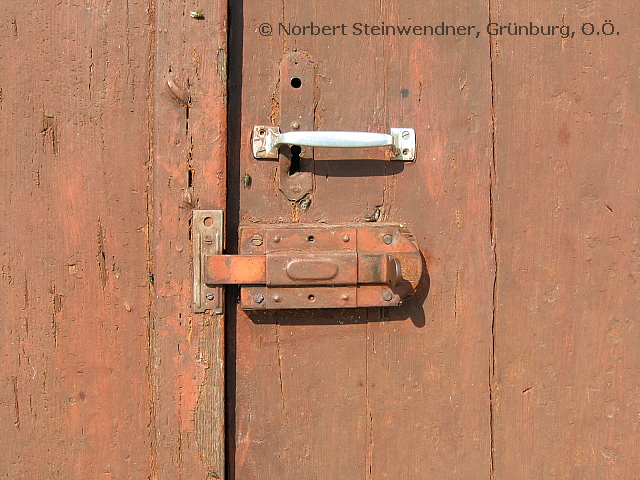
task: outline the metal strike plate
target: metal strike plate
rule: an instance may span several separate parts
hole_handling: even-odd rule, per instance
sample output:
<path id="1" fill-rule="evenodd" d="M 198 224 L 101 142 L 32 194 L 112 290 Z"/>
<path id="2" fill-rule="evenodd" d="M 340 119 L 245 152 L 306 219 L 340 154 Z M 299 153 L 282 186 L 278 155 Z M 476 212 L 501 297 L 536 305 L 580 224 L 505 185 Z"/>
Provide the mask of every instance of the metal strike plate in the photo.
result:
<path id="1" fill-rule="evenodd" d="M 197 312 L 209 309 L 221 314 L 223 305 L 215 301 L 222 298 L 221 286 L 227 284 L 241 284 L 240 305 L 244 309 L 338 308 L 396 306 L 415 291 L 422 276 L 423 269 L 422 256 L 407 228 L 399 224 L 307 225 L 303 224 L 281 225 L 256 225 L 239 228 L 240 255 L 225 255 L 221 253 L 222 216 L 211 211 L 196 211 L 194 216 L 194 304 Z M 214 223 L 207 226 L 207 219 L 213 219 Z"/>
<path id="2" fill-rule="evenodd" d="M 223 287 L 216 285 L 207 285 L 204 276 L 207 268 L 203 263 L 207 256 L 223 254 L 223 212 L 219 210 L 194 210 L 192 216 L 193 265 L 194 285 L 193 292 L 194 312 L 201 313 L 208 310 L 218 314 L 224 313 L 224 302 Z"/>

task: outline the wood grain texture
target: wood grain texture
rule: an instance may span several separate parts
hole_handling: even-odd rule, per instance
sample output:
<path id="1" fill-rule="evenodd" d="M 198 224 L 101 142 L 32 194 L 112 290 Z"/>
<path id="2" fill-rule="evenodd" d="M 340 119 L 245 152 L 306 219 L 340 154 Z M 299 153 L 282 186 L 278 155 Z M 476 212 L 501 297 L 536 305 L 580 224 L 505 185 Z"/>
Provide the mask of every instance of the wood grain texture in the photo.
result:
<path id="1" fill-rule="evenodd" d="M 549 25 L 571 25 L 575 31 L 586 21 L 598 26 L 610 19 L 622 34 L 584 38 L 501 37 L 493 45 L 496 134 L 495 218 L 498 265 L 495 329 L 495 479 L 576 479 L 637 478 L 638 468 L 640 397 L 640 330 L 638 324 L 640 293 L 638 287 L 640 227 L 639 103 L 640 91 L 637 68 L 629 59 L 639 57 L 638 5 L 601 2 L 546 2 L 542 11 L 540 2 L 494 3 L 493 16 L 496 21 L 536 21 Z"/>
<path id="2" fill-rule="evenodd" d="M 224 341 L 222 316 L 192 313 L 192 291 L 190 222 L 192 208 L 225 210 L 226 191 L 226 2 L 212 2 L 198 7 L 170 1 L 155 3 L 155 45 L 153 177 L 154 192 L 153 209 L 154 319 L 154 418 L 157 435 L 158 478 L 225 478 L 224 446 Z M 168 81 L 178 86 L 171 91 Z"/>
<path id="3" fill-rule="evenodd" d="M 224 342 L 222 317 L 192 316 L 189 223 L 192 207 L 224 209 L 226 136 L 226 3 L 209 4 L 202 20 L 192 18 L 182 3 L 128 3 L 120 9 L 98 2 L 44 6 L 35 1 L 2 9 L 0 52 L 3 68 L 0 84 L 2 215 L 4 226 L 0 231 L 2 370 L 0 393 L 1 450 L 0 477 L 14 478 L 224 478 Z M 167 82 L 171 77 L 191 95 L 189 108 L 172 97 Z"/>
<path id="4" fill-rule="evenodd" d="M 56 3 L 30 1 L 4 5 L 0 14 L 0 193 L 0 219 L 0 323 L 2 334 L 0 360 L 0 478 L 148 478 L 152 470 L 152 438 L 150 424 L 147 333 L 150 295 L 146 260 L 148 148 L 149 140 L 147 99 L 150 32 L 146 4 L 128 2 L 125 8 L 110 8 L 105 2 Z"/>
<path id="5" fill-rule="evenodd" d="M 487 3 L 469 0 L 460 4 L 401 2 L 332 3 L 317 1 L 304 5 L 293 2 L 244 3 L 244 32 L 239 177 L 251 176 L 251 186 L 240 185 L 240 224 L 282 222 L 337 223 L 364 222 L 367 217 L 408 224 L 414 231 L 430 272 L 431 288 L 399 309 L 340 310 L 237 314 L 237 368 L 236 477 L 246 479 L 343 478 L 488 478 L 490 471 L 489 369 L 490 365 L 493 270 L 490 224 L 491 113 L 489 40 L 464 39 L 332 36 L 277 36 L 278 23 L 309 24 L 395 23 L 430 24 L 436 18 L 459 24 L 472 24 L 487 20 Z M 283 56 L 296 49 L 310 56 L 317 70 L 315 129 L 322 130 L 384 131 L 391 127 L 414 127 L 419 141 L 416 163 L 404 165 L 368 159 L 382 158 L 383 152 L 329 152 L 316 150 L 316 158 L 340 155 L 353 160 L 315 162 L 315 190 L 307 207 L 287 201 L 277 188 L 277 164 L 252 159 L 248 138 L 253 125 L 278 124 L 281 115 L 278 90 L 290 82 L 278 79 L 278 66 Z M 276 29 L 271 37 L 259 36 L 258 26 L 267 21 Z"/>

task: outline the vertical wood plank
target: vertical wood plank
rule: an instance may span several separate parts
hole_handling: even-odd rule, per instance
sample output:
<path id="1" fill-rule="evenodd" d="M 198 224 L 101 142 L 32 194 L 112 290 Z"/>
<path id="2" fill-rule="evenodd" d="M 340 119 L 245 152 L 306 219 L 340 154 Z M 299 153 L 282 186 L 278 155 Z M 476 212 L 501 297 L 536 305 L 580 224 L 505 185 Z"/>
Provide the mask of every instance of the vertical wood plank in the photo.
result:
<path id="1" fill-rule="evenodd" d="M 191 240 L 189 234 L 192 208 L 224 210 L 226 194 L 226 3 L 222 1 L 199 4 L 162 1 L 155 3 L 156 37 L 154 92 L 154 179 L 153 223 L 154 305 L 154 345 L 155 427 L 157 435 L 158 478 L 224 478 L 224 348 L 223 319 L 220 315 L 192 314 Z"/>
<path id="2" fill-rule="evenodd" d="M 495 200 L 498 273 L 495 326 L 495 479 L 586 478 L 632 478 L 638 476 L 639 421 L 640 332 L 638 325 L 640 294 L 638 287 L 640 179 L 639 103 L 640 93 L 637 66 L 628 60 L 639 56 L 638 13 L 636 4 L 555 0 L 546 2 L 532 1 L 493 3 L 493 19 L 500 23 L 532 20 L 544 25 L 568 25 L 577 32 L 574 38 L 509 36 L 496 37 L 493 45 L 496 131 L 496 165 Z M 609 19 L 621 35 L 583 37 L 579 31 L 582 24 L 590 21 L 598 28 Z"/>
<path id="3" fill-rule="evenodd" d="M 491 467 L 490 449 L 491 441 L 489 383 L 492 335 L 491 326 L 494 267 L 491 237 L 490 171 L 492 146 L 489 44 L 486 37 L 465 36 L 376 37 L 372 50 L 383 53 L 385 69 L 384 107 L 389 126 L 410 126 L 418 132 L 417 159 L 399 172 L 388 171 L 382 193 L 384 218 L 410 226 L 424 255 L 429 277 L 429 291 L 425 286 L 402 307 L 382 312 L 381 321 L 368 324 L 368 406 L 370 421 L 369 470 L 372 479 L 403 478 L 438 478 L 489 479 Z M 461 2 L 435 2 L 427 5 L 416 2 L 387 2 L 383 11 L 385 24 L 448 25 L 483 25 L 488 14 L 486 1 L 469 0 Z M 381 21 L 371 17 L 369 24 Z"/>
<path id="4" fill-rule="evenodd" d="M 0 189 L 0 273 L 0 431 L 0 478 L 148 478 L 153 470 L 147 365 L 148 349 L 149 282 L 146 261 L 147 242 L 148 106 L 150 30 L 146 3 L 130 1 L 116 9 L 98 1 L 48 3 L 29 1 L 4 5 L 0 14 Z"/>
<path id="5" fill-rule="evenodd" d="M 424 252 L 431 279 L 429 295 L 424 285 L 418 296 L 399 309 L 341 310 L 238 314 L 236 469 L 242 479 L 315 477 L 322 478 L 488 478 L 490 474 L 490 429 L 489 384 L 493 274 L 490 223 L 491 110 L 489 39 L 337 35 L 323 36 L 278 34 L 279 23 L 297 25 L 363 24 L 432 24 L 434 18 L 461 25 L 487 21 L 487 2 L 469 0 L 461 4 L 404 2 L 333 3 L 318 1 L 303 5 L 291 2 L 244 3 L 243 67 L 239 161 L 239 177 L 251 176 L 251 187 L 240 186 L 240 223 L 337 223 L 364 222 L 366 218 L 408 224 Z M 384 152 L 329 152 L 316 149 L 315 192 L 308 196 L 309 204 L 288 202 L 278 190 L 276 163 L 253 160 L 248 139 L 253 125 L 278 124 L 282 115 L 277 88 L 288 88 L 288 79 L 278 80 L 278 65 L 284 55 L 295 50 L 308 54 L 316 66 L 318 88 L 314 127 L 319 130 L 381 131 L 404 126 L 416 128 L 419 150 L 415 165 L 379 161 Z M 274 28 L 272 36 L 260 36 L 259 26 L 267 21 Z M 328 161 L 343 156 L 352 160 Z"/>

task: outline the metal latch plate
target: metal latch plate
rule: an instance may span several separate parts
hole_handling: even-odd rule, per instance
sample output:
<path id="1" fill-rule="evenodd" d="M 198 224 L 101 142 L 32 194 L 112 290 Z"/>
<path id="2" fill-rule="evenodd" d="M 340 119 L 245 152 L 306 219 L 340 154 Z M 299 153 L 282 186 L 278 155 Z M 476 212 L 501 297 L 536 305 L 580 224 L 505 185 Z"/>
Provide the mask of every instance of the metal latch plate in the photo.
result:
<path id="1" fill-rule="evenodd" d="M 192 222 L 193 262 L 194 284 L 193 292 L 194 296 L 194 312 L 201 313 L 209 310 L 215 313 L 222 314 L 224 310 L 223 290 L 221 286 L 204 283 L 205 268 L 204 261 L 207 256 L 220 255 L 223 251 L 223 241 L 224 235 L 223 224 L 223 212 L 219 210 L 193 210 Z"/>
<path id="2" fill-rule="evenodd" d="M 201 288 L 214 288 L 218 285 L 241 284 L 240 303 L 242 308 L 247 310 L 264 309 L 333 308 L 393 306 L 414 292 L 422 276 L 422 257 L 409 232 L 404 226 L 396 224 L 313 225 L 296 224 L 292 225 L 260 225 L 241 227 L 239 231 L 239 255 L 203 254 L 201 259 L 194 258 L 194 269 Z M 206 299 L 207 290 L 195 298 Z M 195 234 L 194 241 L 203 239 Z"/>

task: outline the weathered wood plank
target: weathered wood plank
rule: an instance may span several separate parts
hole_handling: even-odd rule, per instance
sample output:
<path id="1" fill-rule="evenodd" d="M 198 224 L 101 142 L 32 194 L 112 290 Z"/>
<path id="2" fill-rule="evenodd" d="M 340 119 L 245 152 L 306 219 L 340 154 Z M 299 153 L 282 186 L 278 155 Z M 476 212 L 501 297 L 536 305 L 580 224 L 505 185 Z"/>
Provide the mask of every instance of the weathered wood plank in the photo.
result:
<path id="1" fill-rule="evenodd" d="M 638 472 L 639 424 L 640 332 L 637 325 L 640 297 L 638 286 L 640 178 L 639 104 L 640 90 L 637 68 L 629 59 L 639 57 L 638 5 L 600 2 L 550 2 L 527 1 L 493 4 L 495 22 L 527 22 L 531 19 L 545 25 L 569 25 L 577 32 L 575 38 L 497 36 L 493 47 L 496 102 L 496 166 L 495 201 L 498 272 L 495 327 L 495 479 L 586 478 L 635 478 Z M 584 37 L 578 31 L 583 22 L 592 22 L 599 28 L 605 20 L 611 20 L 621 35 Z"/>
<path id="2" fill-rule="evenodd" d="M 330 25 L 356 22 L 429 24 L 437 17 L 459 24 L 476 24 L 488 15 L 486 1 L 466 1 L 463 5 L 431 4 L 428 11 L 419 2 L 362 2 L 355 4 L 316 1 L 304 6 L 294 2 L 245 4 L 242 76 L 242 123 L 235 135 L 239 142 L 239 177 L 251 176 L 251 187 L 240 185 L 240 223 L 259 222 L 364 222 L 366 218 L 405 223 L 412 227 L 425 254 L 432 287 L 401 309 L 311 312 L 237 315 L 237 369 L 236 470 L 243 479 L 316 477 L 321 478 L 489 478 L 490 467 L 489 367 L 490 363 L 493 272 L 490 223 L 491 113 L 489 40 L 356 36 L 278 36 L 278 23 Z M 415 164 L 402 165 L 373 160 L 315 161 L 315 192 L 307 198 L 311 203 L 289 203 L 278 190 L 276 163 L 253 160 L 248 139 L 253 125 L 278 124 L 283 106 L 278 103 L 278 88 L 289 85 L 288 78 L 279 83 L 278 66 L 283 56 L 296 49 L 309 55 L 317 70 L 315 129 L 377 131 L 403 126 L 416 128 L 419 154 Z M 266 21 L 274 28 L 273 36 L 260 36 L 258 27 Z M 344 152 L 345 157 L 358 159 L 358 152 Z"/>
<path id="3" fill-rule="evenodd" d="M 154 304 L 154 406 L 159 478 L 225 478 L 224 431 L 224 348 L 223 319 L 219 316 L 192 313 L 192 296 L 190 220 L 192 208 L 225 210 L 226 189 L 226 1 L 211 2 L 201 6 L 166 1 L 155 3 L 156 37 L 154 92 L 153 226 Z"/>
<path id="4" fill-rule="evenodd" d="M 148 114 L 147 103 L 150 38 L 146 3 L 130 2 L 118 9 L 103 2 L 24 2 L 3 5 L 0 17 L 0 189 L 2 196 L 0 203 L 0 323 L 2 334 L 0 361 L 0 478 L 148 478 L 152 471 L 147 338 L 150 295 L 146 261 L 147 241 Z"/>

